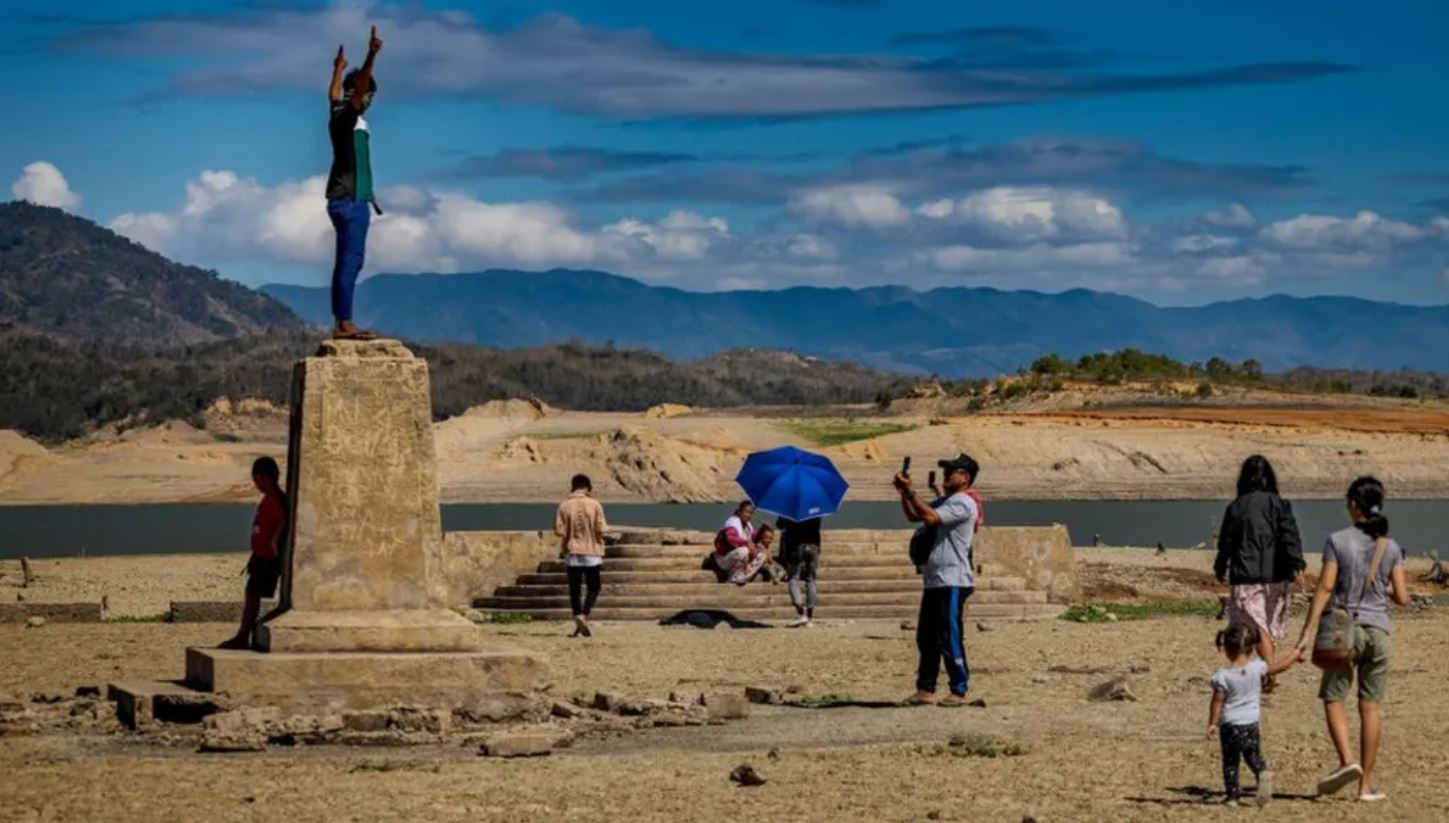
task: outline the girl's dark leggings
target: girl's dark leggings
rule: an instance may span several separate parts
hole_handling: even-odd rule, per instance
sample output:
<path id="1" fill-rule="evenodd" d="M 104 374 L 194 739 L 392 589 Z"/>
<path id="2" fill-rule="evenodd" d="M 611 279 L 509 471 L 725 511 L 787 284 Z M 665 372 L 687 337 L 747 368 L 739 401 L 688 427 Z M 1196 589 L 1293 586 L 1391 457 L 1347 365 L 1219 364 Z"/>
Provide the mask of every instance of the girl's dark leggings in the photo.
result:
<path id="1" fill-rule="evenodd" d="M 597 600 L 600 592 L 601 584 L 600 574 L 601 570 L 600 566 L 586 567 L 572 567 L 567 567 L 567 576 L 572 614 L 576 616 L 585 616 L 589 615 Z M 581 588 L 587 583 L 587 593 L 581 602 Z"/>

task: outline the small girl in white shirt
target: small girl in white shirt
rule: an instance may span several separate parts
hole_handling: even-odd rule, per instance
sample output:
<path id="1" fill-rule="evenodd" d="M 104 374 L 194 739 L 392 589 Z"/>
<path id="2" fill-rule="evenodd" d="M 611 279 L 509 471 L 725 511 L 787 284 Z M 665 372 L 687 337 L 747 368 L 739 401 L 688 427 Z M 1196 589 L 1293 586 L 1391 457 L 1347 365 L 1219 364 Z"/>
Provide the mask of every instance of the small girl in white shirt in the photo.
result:
<path id="1" fill-rule="evenodd" d="M 1244 759 L 1257 777 L 1256 804 L 1266 806 L 1272 800 L 1271 773 L 1260 752 L 1260 697 L 1264 680 L 1287 670 L 1300 659 L 1296 650 L 1272 666 L 1252 653 L 1258 643 L 1254 628 L 1239 625 L 1230 627 L 1217 635 L 1217 644 L 1231 665 L 1217 669 L 1211 678 L 1212 694 L 1207 732 L 1209 741 L 1215 735 L 1220 737 L 1226 805 L 1237 805 L 1240 799 L 1239 760 Z"/>

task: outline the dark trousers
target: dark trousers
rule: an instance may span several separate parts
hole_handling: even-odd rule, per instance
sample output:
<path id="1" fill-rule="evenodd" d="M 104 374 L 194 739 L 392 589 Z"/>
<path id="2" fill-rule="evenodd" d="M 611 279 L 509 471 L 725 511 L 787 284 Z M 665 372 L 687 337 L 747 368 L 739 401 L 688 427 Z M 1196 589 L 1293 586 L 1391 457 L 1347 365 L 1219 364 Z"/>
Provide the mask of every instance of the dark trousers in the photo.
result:
<path id="1" fill-rule="evenodd" d="M 924 588 L 917 625 L 917 644 L 920 657 L 917 688 L 921 692 L 932 693 L 936 691 L 940 668 L 944 662 L 951 692 L 957 695 L 965 695 L 969 685 L 969 673 L 964 646 L 963 627 L 966 602 L 973 592 L 973 588 L 961 587 Z"/>
<path id="2" fill-rule="evenodd" d="M 1225 792 L 1228 798 L 1236 799 L 1240 796 L 1239 775 L 1239 762 L 1240 758 L 1247 763 L 1255 775 L 1260 775 L 1267 767 L 1260 753 L 1260 737 L 1258 723 L 1242 725 L 1223 724 L 1218 728 L 1222 755 L 1222 763 Z"/>
<path id="3" fill-rule="evenodd" d="M 576 616 L 587 616 L 592 610 L 598 598 L 601 589 L 600 566 L 577 567 L 569 566 L 567 570 L 567 576 L 572 614 Z M 587 595 L 581 602 L 582 588 L 587 584 Z"/>
<path id="4" fill-rule="evenodd" d="M 353 298 L 355 285 L 364 264 L 366 240 L 370 224 L 369 202 L 350 198 L 328 198 L 327 211 L 336 233 L 335 256 L 331 287 L 331 300 L 333 317 L 338 321 L 351 320 L 353 315 Z"/>

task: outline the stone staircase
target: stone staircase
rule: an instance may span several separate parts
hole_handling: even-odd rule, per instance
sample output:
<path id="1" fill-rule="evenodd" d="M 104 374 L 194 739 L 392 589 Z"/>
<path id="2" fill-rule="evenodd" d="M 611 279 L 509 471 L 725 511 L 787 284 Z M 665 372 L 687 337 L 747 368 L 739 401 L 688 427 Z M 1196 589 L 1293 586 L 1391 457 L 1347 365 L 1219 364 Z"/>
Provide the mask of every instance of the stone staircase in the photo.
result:
<path id="1" fill-rule="evenodd" d="M 601 595 L 592 615 L 596 619 L 658 620 L 686 609 L 723 609 L 742 619 L 781 620 L 795 617 L 785 585 L 756 581 L 744 587 L 717 583 L 713 573 L 700 568 L 712 536 L 692 533 L 627 532 L 606 549 Z M 915 619 L 919 607 L 921 583 L 902 546 L 886 546 L 876 542 L 834 542 L 827 531 L 819 572 L 817 618 L 878 618 Z M 497 613 L 527 614 L 536 619 L 568 619 L 570 615 L 565 568 L 560 560 L 541 562 L 535 572 L 521 575 L 513 585 L 499 586 L 492 596 L 474 599 L 475 608 Z M 969 619 L 1050 619 L 1061 614 L 1061 606 L 1048 603 L 1045 592 L 1029 590 L 1023 578 L 1010 576 L 990 563 L 979 568 L 977 591 L 970 602 Z"/>

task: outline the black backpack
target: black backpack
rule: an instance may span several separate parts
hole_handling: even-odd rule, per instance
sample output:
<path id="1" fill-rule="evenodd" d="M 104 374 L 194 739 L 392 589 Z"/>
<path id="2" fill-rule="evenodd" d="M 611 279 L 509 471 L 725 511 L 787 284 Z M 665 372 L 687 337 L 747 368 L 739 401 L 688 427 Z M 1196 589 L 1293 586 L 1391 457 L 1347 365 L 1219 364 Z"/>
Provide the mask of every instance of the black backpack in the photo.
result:
<path id="1" fill-rule="evenodd" d="M 909 541 L 909 556 L 912 564 L 916 567 L 918 571 L 928 563 L 937 539 L 938 527 L 933 525 L 923 525 L 915 530 Z"/>

